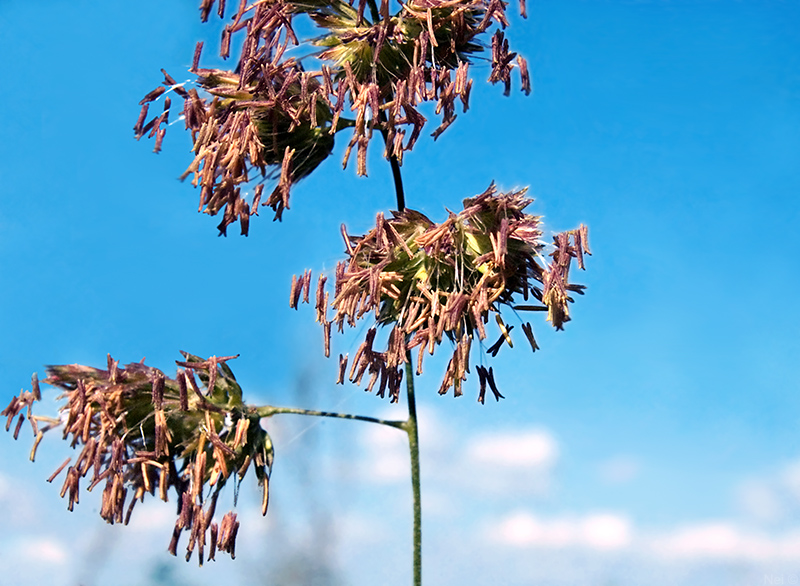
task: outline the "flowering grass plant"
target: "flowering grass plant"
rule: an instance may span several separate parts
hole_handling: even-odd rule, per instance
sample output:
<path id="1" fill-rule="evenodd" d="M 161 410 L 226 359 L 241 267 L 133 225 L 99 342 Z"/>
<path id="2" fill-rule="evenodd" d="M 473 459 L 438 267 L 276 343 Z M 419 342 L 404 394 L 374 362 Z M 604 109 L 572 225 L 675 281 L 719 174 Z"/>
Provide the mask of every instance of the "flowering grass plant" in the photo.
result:
<path id="1" fill-rule="evenodd" d="M 553 236 L 552 246 L 546 242 L 540 217 L 526 212 L 532 201 L 523 189 L 503 192 L 492 183 L 484 192 L 463 200 L 463 209 L 438 223 L 407 207 L 400 173 L 405 153 L 412 151 L 428 122 L 420 107 L 428 101 L 439 120 L 431 135 L 438 139 L 469 106 L 472 62 L 483 58 L 491 64 L 488 82 L 502 83 L 508 95 L 515 70 L 523 93 L 531 93 L 526 60 L 508 49 L 506 3 L 501 0 L 351 0 L 242 0 L 234 11 L 222 0 L 202 0 L 200 10 L 203 22 L 215 11 L 226 23 L 222 31 L 220 57 L 230 59 L 233 45 L 239 48 L 231 70 L 201 67 L 203 42 L 195 46 L 191 83 L 179 84 L 163 69 L 164 82 L 142 99 L 134 136 L 155 138 L 155 152 L 162 148 L 175 95 L 183 100 L 181 117 L 192 138 L 193 158 L 182 176 L 199 189 L 200 211 L 222 217 L 217 227 L 222 235 L 236 222 L 245 236 L 260 208 L 269 205 L 278 221 L 289 207 L 292 188 L 331 155 L 336 140 L 347 140 L 342 163 L 346 168 L 355 149 L 357 175 L 367 175 L 367 150 L 377 132 L 394 178 L 396 209 L 377 214 L 374 229 L 354 237 L 341 225 L 347 257 L 336 265 L 332 291 L 324 274 L 313 284 L 310 270 L 292 280 L 289 305 L 313 304 L 324 333 L 324 355 L 331 356 L 331 334 L 366 319 L 371 324 L 353 357 L 339 354 L 338 383 L 354 382 L 396 403 L 405 389 L 409 417 L 393 421 L 357 415 L 248 404 L 228 364 L 235 356 L 202 358 L 185 353 L 174 378 L 140 362 L 121 366 L 109 356 L 105 369 L 76 365 L 48 367 L 44 382 L 62 391 L 59 418 L 42 417 L 32 411 L 41 394 L 38 377 L 2 411 L 16 439 L 27 418 L 35 438 L 31 460 L 45 432 L 57 429 L 78 455 L 65 461 L 49 480 L 63 477 L 61 492 L 72 511 L 82 491 L 102 486 L 101 517 L 110 523 L 128 523 L 136 503 L 150 496 L 166 501 L 175 493 L 177 517 L 168 551 L 175 555 L 182 535 L 186 534 L 186 559 L 213 560 L 218 551 L 234 555 L 239 520 L 232 510 L 217 521 L 216 504 L 225 485 L 241 483 L 251 470 L 262 489 L 262 513 L 266 515 L 274 450 L 263 420 L 282 413 L 356 420 L 390 426 L 408 434 L 414 518 L 414 585 L 422 584 L 420 470 L 415 378 L 422 373 L 424 357 L 444 345 L 452 352 L 437 392 L 461 397 L 472 369 L 477 373 L 478 402 L 484 403 L 488 389 L 497 401 L 502 397 L 493 367 L 484 365 L 506 345 L 511 346 L 515 318 L 532 352 L 539 349 L 531 323 L 519 315 L 542 311 L 558 331 L 570 320 L 569 305 L 584 288 L 569 281 L 573 260 L 582 270 L 589 247 L 586 226 Z M 307 17 L 320 33 L 309 40 L 297 37 L 295 22 Z M 306 46 L 305 58 L 288 56 L 290 46 Z M 383 350 L 375 340 L 380 329 L 387 331 Z M 150 108 L 163 99 L 163 108 L 153 116 Z"/>

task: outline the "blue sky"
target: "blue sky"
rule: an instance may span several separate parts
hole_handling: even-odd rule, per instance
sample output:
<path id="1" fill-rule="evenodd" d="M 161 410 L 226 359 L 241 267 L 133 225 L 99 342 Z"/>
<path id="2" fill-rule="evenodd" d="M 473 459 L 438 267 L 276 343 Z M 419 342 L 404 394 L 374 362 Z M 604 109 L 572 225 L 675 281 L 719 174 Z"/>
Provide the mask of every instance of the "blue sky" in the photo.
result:
<path id="1" fill-rule="evenodd" d="M 800 8 L 794 2 L 598 1 L 531 2 L 527 21 L 514 17 L 507 36 L 529 62 L 535 91 L 528 97 L 483 84 L 489 67 L 476 65 L 471 109 L 435 142 L 424 139 L 403 164 L 408 204 L 437 220 L 495 180 L 504 189 L 528 185 L 551 232 L 588 224 L 593 255 L 579 280 L 589 286 L 563 333 L 534 323 L 543 350 L 532 356 L 524 347 L 502 350 L 495 365 L 505 402 L 480 406 L 469 391 L 460 400 L 435 395 L 443 363 L 431 360 L 421 381 L 426 583 L 446 585 L 490 581 L 509 584 L 764 584 L 768 577 L 800 578 L 799 313 L 796 305 L 800 170 Z M 250 238 L 217 238 L 214 219 L 197 213 L 197 192 L 176 178 L 189 162 L 189 138 L 174 124 L 159 156 L 131 137 L 140 97 L 159 83 L 161 66 L 182 82 L 197 39 L 215 45 L 220 24 L 200 25 L 195 3 L 6 2 L 0 4 L 0 54 L 4 55 L 5 90 L 0 96 L 0 271 L 0 373 L 5 403 L 44 364 L 103 364 L 108 352 L 125 363 L 141 359 L 170 373 L 181 348 L 202 355 L 242 354 L 232 366 L 251 401 L 402 417 L 402 413 L 355 387 L 333 387 L 335 364 L 322 357 L 321 336 L 310 308 L 288 309 L 290 277 L 306 268 L 331 271 L 342 252 L 339 223 L 359 234 L 394 203 L 390 172 L 374 147 L 366 180 L 340 168 L 336 154 L 298 186 L 282 223 L 272 223 L 269 212 L 253 220 Z M 89 497 L 70 515 L 45 479 L 66 454 L 53 438 L 35 466 L 26 462 L 28 443 L 7 438 L 0 460 L 0 509 L 6 520 L 0 556 L 6 567 L 19 567 L 14 583 L 100 584 L 122 574 L 124 584 L 150 584 L 158 568 L 195 585 L 226 577 L 275 576 L 311 550 L 342 584 L 408 583 L 410 507 L 401 440 L 349 423 L 287 419 L 273 422 L 277 451 L 274 498 L 268 518 L 245 518 L 249 540 L 236 560 L 200 570 L 166 556 L 172 505 L 143 508 L 140 526 L 105 527 Z M 337 339 L 334 352 L 351 350 L 353 340 Z M 105 563 L 89 571 L 100 550 Z"/>

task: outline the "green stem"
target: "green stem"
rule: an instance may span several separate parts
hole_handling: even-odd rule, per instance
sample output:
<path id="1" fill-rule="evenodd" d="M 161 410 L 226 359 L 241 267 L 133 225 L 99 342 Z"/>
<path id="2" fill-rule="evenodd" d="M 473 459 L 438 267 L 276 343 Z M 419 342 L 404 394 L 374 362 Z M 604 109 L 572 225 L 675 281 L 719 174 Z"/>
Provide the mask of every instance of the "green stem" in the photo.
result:
<path id="1" fill-rule="evenodd" d="M 277 414 L 296 414 L 309 416 L 326 417 L 355 420 L 380 424 L 396 428 L 406 430 L 406 421 L 399 421 L 387 420 L 373 417 L 323 411 L 309 410 L 298 408 L 265 406 L 261 407 L 253 407 L 252 412 L 262 417 L 270 417 Z"/>
<path id="2" fill-rule="evenodd" d="M 334 412 L 310 410 L 298 408 L 267 406 L 249 408 L 251 412 L 261 417 L 269 417 L 279 414 L 296 414 L 308 416 L 326 417 L 361 421 L 379 424 L 404 430 L 408 434 L 411 465 L 411 475 L 413 499 L 413 582 L 414 586 L 421 586 L 421 495 L 418 423 L 414 390 L 414 373 L 410 351 L 406 355 L 407 360 L 405 372 L 408 407 L 409 415 L 407 420 L 401 421 Z"/>
<path id="3" fill-rule="evenodd" d="M 381 17 L 375 0 L 368 0 L 368 2 L 373 22 L 374 25 L 381 21 Z"/>
<path id="4" fill-rule="evenodd" d="M 397 206 L 398 211 L 402 212 L 405 208 L 405 199 L 399 162 L 397 157 L 393 154 L 389 154 L 388 158 L 392 171 L 396 194 Z M 378 113 L 378 119 L 380 123 L 380 130 L 386 146 L 387 152 L 391 152 L 393 145 L 389 144 L 388 138 L 387 119 L 385 111 L 381 108 Z M 371 13 L 374 25 L 381 22 L 382 18 L 377 5 L 376 0 L 367 0 Z"/>
<path id="5" fill-rule="evenodd" d="M 390 154 L 389 161 L 391 166 L 396 192 L 397 203 L 399 213 L 405 210 L 405 201 L 399 162 L 397 158 L 394 154 Z M 386 138 L 385 133 L 383 138 Z"/>
<path id="6" fill-rule="evenodd" d="M 391 153 L 388 158 L 391 167 L 396 195 L 397 209 L 400 213 L 405 210 L 405 198 L 399 161 L 395 154 Z M 388 131 L 386 127 L 387 118 L 385 112 L 381 110 L 378 117 L 381 124 L 380 129 L 382 135 L 388 152 L 393 148 L 389 143 L 388 136 Z"/>
<path id="7" fill-rule="evenodd" d="M 355 127 L 356 121 L 352 119 L 344 117 L 340 117 L 337 122 L 335 133 L 345 129 Z"/>
<path id="8" fill-rule="evenodd" d="M 407 352 L 407 359 L 405 373 L 409 416 L 402 426 L 408 435 L 411 464 L 411 475 L 413 498 L 413 582 L 414 586 L 421 586 L 422 582 L 421 575 L 421 547 L 422 543 L 421 522 L 421 504 L 419 446 L 418 423 L 414 390 L 414 372 L 410 352 Z"/>
<path id="9" fill-rule="evenodd" d="M 401 426 L 408 434 L 411 465 L 411 476 L 413 499 L 413 586 L 422 586 L 421 572 L 422 568 L 421 556 L 422 550 L 421 515 L 421 494 L 418 423 L 414 389 L 414 372 L 411 353 L 407 350 L 405 373 L 409 417 Z M 402 212 L 405 208 L 405 198 L 399 162 L 393 153 L 389 157 L 395 188 L 398 211 Z M 391 148 L 388 142 L 388 131 L 383 123 L 381 130 L 387 149 Z M 379 116 L 381 123 L 386 122 L 386 114 L 381 110 Z M 376 5 L 374 0 L 369 0 L 372 6 Z"/>

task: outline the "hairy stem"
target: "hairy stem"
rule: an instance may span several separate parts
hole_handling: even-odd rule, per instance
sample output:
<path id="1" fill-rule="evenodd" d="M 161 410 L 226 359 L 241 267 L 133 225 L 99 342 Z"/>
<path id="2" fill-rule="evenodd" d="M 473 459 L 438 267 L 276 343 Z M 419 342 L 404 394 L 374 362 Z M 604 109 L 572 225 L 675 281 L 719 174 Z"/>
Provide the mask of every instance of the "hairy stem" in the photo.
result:
<path id="1" fill-rule="evenodd" d="M 388 420 L 372 417 L 333 412 L 320 411 L 297 408 L 266 406 L 253 408 L 253 412 L 257 414 L 261 417 L 270 417 L 277 414 L 296 414 L 309 416 L 326 417 L 355 420 L 380 424 L 396 428 L 406 430 L 406 421 L 398 421 Z"/>
<path id="2" fill-rule="evenodd" d="M 390 154 L 388 158 L 391 167 L 395 189 L 397 205 L 397 210 L 401 212 L 405 210 L 405 198 L 399 161 L 394 154 Z M 379 114 L 379 120 L 381 123 L 381 133 L 384 139 L 387 151 L 392 148 L 388 139 L 388 131 L 385 126 L 387 119 L 385 112 L 382 109 Z"/>
<path id="3" fill-rule="evenodd" d="M 381 17 L 375 0 L 368 0 L 368 2 L 373 22 L 374 25 L 381 21 Z"/>
<path id="4" fill-rule="evenodd" d="M 418 423 L 414 390 L 414 372 L 411 353 L 407 350 L 405 373 L 409 418 L 401 425 L 408 435 L 411 466 L 411 476 L 413 499 L 413 585 L 418 586 L 422 585 L 421 570 L 422 566 L 421 557 L 422 545 L 421 522 L 421 501 Z M 395 188 L 398 211 L 402 212 L 405 208 L 405 199 L 399 162 L 393 153 L 389 157 Z M 384 126 L 381 131 L 388 150 L 388 132 Z M 375 14 L 377 10 L 374 0 L 368 0 Z M 385 112 L 380 111 L 380 122 L 386 122 Z"/>
<path id="5" fill-rule="evenodd" d="M 398 212 L 405 210 L 405 200 L 399 161 L 394 154 L 390 154 L 388 158 L 392 171 L 393 179 L 395 187 Z M 378 119 L 380 123 L 380 129 L 388 152 L 393 146 L 389 144 L 388 137 L 388 131 L 386 127 L 388 120 L 384 110 L 381 108 L 378 114 Z M 377 5 L 376 0 L 367 0 L 374 25 L 378 23 L 382 20 L 382 18 Z"/>
<path id="6" fill-rule="evenodd" d="M 402 212 L 405 208 L 405 199 L 399 162 L 397 158 L 394 154 L 390 154 L 389 161 L 391 166 L 396 192 L 398 211 Z"/>
<path id="7" fill-rule="evenodd" d="M 411 475 L 413 498 L 413 582 L 414 586 L 421 586 L 422 582 L 421 575 L 421 549 L 422 544 L 421 521 L 421 501 L 418 421 L 417 416 L 414 389 L 414 372 L 410 350 L 406 357 L 406 383 L 409 417 L 403 424 L 403 428 L 408 433 L 411 464 Z"/>
<path id="8" fill-rule="evenodd" d="M 422 544 L 421 521 L 421 494 L 418 423 L 414 390 L 414 372 L 411 353 L 407 350 L 405 372 L 408 409 L 408 419 L 400 423 L 399 427 L 408 434 L 411 465 L 411 476 L 413 499 L 413 586 L 422 586 L 421 571 L 422 567 L 421 558 Z M 394 154 L 390 154 L 388 158 L 392 171 L 398 212 L 405 211 L 405 197 L 399 161 Z M 391 147 L 388 138 L 387 119 L 385 111 L 380 110 L 378 117 L 381 124 L 381 132 L 388 152 Z M 375 23 L 381 19 L 375 0 L 367 0 Z M 397 421 L 389 424 L 396 425 Z"/>

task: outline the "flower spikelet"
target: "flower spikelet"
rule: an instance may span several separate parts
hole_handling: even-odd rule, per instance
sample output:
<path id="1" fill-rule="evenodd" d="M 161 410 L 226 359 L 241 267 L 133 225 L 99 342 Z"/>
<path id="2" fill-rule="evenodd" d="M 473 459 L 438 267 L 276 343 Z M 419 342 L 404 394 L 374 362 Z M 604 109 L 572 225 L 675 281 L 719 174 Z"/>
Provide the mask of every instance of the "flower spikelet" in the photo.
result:
<path id="1" fill-rule="evenodd" d="M 252 464 L 264 494 L 262 511 L 266 513 L 269 479 L 274 451 L 269 435 L 259 425 L 259 417 L 243 404 L 241 390 L 226 362 L 234 357 L 212 357 L 206 360 L 185 353 L 176 378 L 168 378 L 159 370 L 138 362 L 121 367 L 109 356 L 106 370 L 80 365 L 49 366 L 43 382 L 62 390 L 60 418 L 56 419 L 32 415 L 33 404 L 41 398 L 38 379 L 34 376 L 32 390 L 21 392 L 2 413 L 10 422 L 17 417 L 16 437 L 25 414 L 32 427 L 35 439 L 31 460 L 45 432 L 61 426 L 64 440 L 81 451 L 73 463 L 71 457 L 49 478 L 50 483 L 66 468 L 61 495 L 68 498 L 69 511 L 79 500 L 81 481 L 89 491 L 102 484 L 101 517 L 109 523 L 128 523 L 136 503 L 151 494 L 167 502 L 169 489 L 174 489 L 177 495 L 177 519 L 169 549 L 175 556 L 179 537 L 184 530 L 189 533 L 186 554 L 187 562 L 196 549 L 200 565 L 206 559 L 213 559 L 216 549 L 234 554 L 237 522 L 232 512 L 222 520 L 223 536 L 217 536 L 218 524 L 212 523 L 219 494 L 228 480 L 241 481 Z M 212 544 L 206 546 L 210 531 Z"/>
<path id="2" fill-rule="evenodd" d="M 439 391 L 443 395 L 452 387 L 458 397 L 470 370 L 470 353 L 475 337 L 481 343 L 486 337 L 491 313 L 501 336 L 487 351 L 494 357 L 503 344 L 513 345 L 510 333 L 514 326 L 507 326 L 501 315 L 503 309 L 521 311 L 546 311 L 553 326 L 560 330 L 569 318 L 570 293 L 583 293 L 584 286 L 568 283 L 570 262 L 575 257 L 583 269 L 584 254 L 589 254 L 586 227 L 556 235 L 550 263 L 545 261 L 540 217 L 523 212 L 532 200 L 525 197 L 526 189 L 501 194 L 492 184 L 483 194 L 464 200 L 464 209 L 438 225 L 414 210 L 393 213 L 391 220 L 378 213 L 375 228 L 362 236 L 349 236 L 343 228 L 348 260 L 337 267 L 332 321 L 328 322 L 319 308 L 324 282 L 317 288 L 318 318 L 326 328 L 326 339 L 333 324 L 340 331 L 368 315 L 373 315 L 377 326 L 370 329 L 350 364 L 349 379 L 357 384 L 369 373 L 368 391 L 378 384 L 378 395 L 397 400 L 408 351 L 417 349 L 417 373 L 421 374 L 423 358 L 447 338 L 455 346 Z M 499 400 L 493 370 L 479 366 L 482 403 L 487 382 Z M 374 348 L 377 327 L 390 327 L 385 351 Z M 533 351 L 538 348 L 529 322 L 521 325 Z M 295 282 L 295 289 L 310 285 L 310 271 Z M 340 358 L 340 380 L 345 369 Z M 529 303 L 516 304 L 519 297 Z"/>

